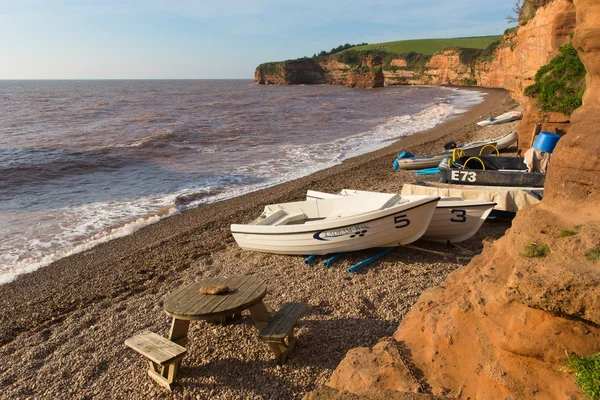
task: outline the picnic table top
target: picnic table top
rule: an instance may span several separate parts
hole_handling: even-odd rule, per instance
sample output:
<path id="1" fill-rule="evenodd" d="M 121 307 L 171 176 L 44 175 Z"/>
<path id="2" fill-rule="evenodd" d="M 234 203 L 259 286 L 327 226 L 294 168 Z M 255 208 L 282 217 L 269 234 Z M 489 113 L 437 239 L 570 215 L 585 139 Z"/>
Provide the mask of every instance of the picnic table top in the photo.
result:
<path id="1" fill-rule="evenodd" d="M 183 286 L 167 296 L 164 303 L 165 312 L 174 318 L 188 320 L 200 320 L 215 317 L 231 315 L 242 311 L 261 301 L 266 294 L 267 286 L 261 278 L 251 275 L 240 275 L 242 276 L 218 277 L 208 278 Z M 198 293 L 201 286 L 218 286 L 224 285 L 230 287 L 230 292 L 216 295 L 206 295 Z"/>

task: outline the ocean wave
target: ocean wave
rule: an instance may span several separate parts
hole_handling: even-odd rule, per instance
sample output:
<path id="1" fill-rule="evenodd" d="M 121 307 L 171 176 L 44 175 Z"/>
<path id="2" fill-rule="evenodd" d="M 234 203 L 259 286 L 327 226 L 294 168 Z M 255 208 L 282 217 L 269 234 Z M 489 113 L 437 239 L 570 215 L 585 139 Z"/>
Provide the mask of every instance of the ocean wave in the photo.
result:
<path id="1" fill-rule="evenodd" d="M 10 283 L 20 275 L 32 272 L 60 259 L 89 250 L 102 243 L 132 234 L 142 228 L 180 212 L 175 206 L 165 206 L 152 213 L 140 216 L 131 221 L 131 212 L 143 212 L 143 208 L 132 204 L 122 207 L 119 213 L 125 216 L 127 222 L 116 224 L 114 219 L 118 219 L 106 204 L 98 204 L 93 207 L 65 210 L 65 213 L 71 214 L 75 218 L 81 218 L 77 225 L 65 229 L 60 233 L 44 239 L 29 239 L 26 248 L 13 246 L 9 248 L 3 248 L 0 257 L 0 284 Z M 90 231 L 96 231 L 94 235 L 88 236 Z M 11 243 L 5 243 L 9 247 Z"/>
<path id="2" fill-rule="evenodd" d="M 434 99 L 433 104 L 418 113 L 389 117 L 379 125 L 367 131 L 349 137 L 341 138 L 330 142 L 310 145 L 285 145 L 280 148 L 281 157 L 239 166 L 237 172 L 243 174 L 252 174 L 271 178 L 273 169 L 278 170 L 285 180 L 295 179 L 338 164 L 344 160 L 363 154 L 378 150 L 404 137 L 433 128 L 438 125 L 459 114 L 466 112 L 466 103 L 473 102 L 480 102 L 482 98 L 479 92 L 456 91 L 457 98 L 449 101 L 443 98 Z"/>
<path id="3" fill-rule="evenodd" d="M 345 101 L 333 101 L 341 95 L 337 89 L 326 87 L 321 93 L 298 96 L 298 88 L 293 88 L 294 98 L 314 102 L 305 106 L 311 111 L 304 114 L 302 107 L 289 111 L 284 88 L 275 96 L 267 98 L 261 106 L 250 110 L 220 110 L 231 103 L 232 96 L 201 104 L 220 112 L 210 115 L 180 116 L 177 122 L 155 126 L 145 123 L 145 114 L 137 113 L 142 120 L 120 131 L 114 124 L 107 127 L 106 118 L 88 122 L 84 129 L 71 129 L 88 147 L 87 151 L 35 149 L 9 149 L 4 159 L 0 148 L 0 183 L 10 186 L 15 199 L 24 199 L 15 183 L 22 179 L 39 189 L 31 198 L 45 203 L 24 213 L 40 212 L 35 217 L 18 221 L 28 231 L 15 234 L 16 230 L 3 232 L 2 226 L 11 226 L 0 212 L 0 284 L 10 281 L 20 274 L 30 272 L 69 255 L 88 250 L 100 243 L 130 234 L 137 230 L 183 210 L 237 196 L 310 174 L 339 163 L 348 158 L 380 149 L 401 138 L 433 127 L 464 111 L 471 105 L 481 101 L 483 94 L 452 89 L 427 89 L 415 98 L 417 108 L 426 100 L 430 106 L 419 112 L 389 117 L 371 117 L 369 110 L 376 110 L 382 98 L 356 96 L 356 92 Z M 49 190 L 61 183 L 53 178 L 104 170 L 117 173 L 90 177 L 96 186 L 86 192 L 83 184 L 89 177 L 73 179 L 73 195 L 86 201 L 72 202 L 70 208 L 55 209 L 66 205 L 63 200 L 53 202 L 42 197 L 54 196 Z M 405 107 L 406 93 L 418 89 L 407 88 L 405 93 L 397 89 L 385 93 L 401 109 L 412 109 Z M 70 147 L 72 140 L 57 134 L 58 144 Z M 357 99 L 366 100 L 371 108 L 359 109 Z M 10 184 L 1 180 L 8 174 L 19 178 Z M 311 138 L 301 138 L 303 129 L 313 129 Z M 294 118 L 307 121 L 302 123 L 288 124 Z M 340 131 L 340 127 L 350 128 L 352 134 Z M 357 133 L 360 127 L 378 125 Z M 27 220 L 36 221 L 35 226 L 27 226 Z M 326 110 L 318 105 L 322 101 L 328 105 Z M 17 205 L 9 210 L 23 210 L 22 206 Z M 258 88 L 249 84 L 252 94 Z M 431 90 L 439 97 L 432 99 Z M 447 95 L 438 95 L 445 90 Z"/>
<path id="4" fill-rule="evenodd" d="M 0 189 L 13 191 L 23 185 L 33 185 L 43 183 L 67 176 L 88 174 L 100 171 L 114 171 L 125 166 L 125 161 L 119 158 L 96 153 L 59 149 L 33 148 L 35 149 L 0 149 Z"/>

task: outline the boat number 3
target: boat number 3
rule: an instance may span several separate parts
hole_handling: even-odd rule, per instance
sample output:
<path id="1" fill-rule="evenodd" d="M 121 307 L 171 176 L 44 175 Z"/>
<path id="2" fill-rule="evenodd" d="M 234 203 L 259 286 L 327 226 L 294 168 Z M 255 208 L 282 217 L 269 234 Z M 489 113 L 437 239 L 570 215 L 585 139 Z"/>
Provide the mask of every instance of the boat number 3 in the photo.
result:
<path id="1" fill-rule="evenodd" d="M 404 215 L 399 215 L 394 217 L 394 222 L 396 229 L 400 229 L 406 227 L 410 225 L 410 220 L 408 219 L 406 214 L 402 214 Z"/>
<path id="2" fill-rule="evenodd" d="M 451 212 L 456 217 L 451 218 L 452 223 L 453 222 L 457 222 L 462 223 L 466 222 L 466 211 L 464 210 L 455 209 L 451 210 Z"/>
<path id="3" fill-rule="evenodd" d="M 463 171 L 453 170 L 451 175 L 451 179 L 454 180 L 458 180 L 472 182 L 476 182 L 476 174 L 475 172 L 471 172 Z"/>

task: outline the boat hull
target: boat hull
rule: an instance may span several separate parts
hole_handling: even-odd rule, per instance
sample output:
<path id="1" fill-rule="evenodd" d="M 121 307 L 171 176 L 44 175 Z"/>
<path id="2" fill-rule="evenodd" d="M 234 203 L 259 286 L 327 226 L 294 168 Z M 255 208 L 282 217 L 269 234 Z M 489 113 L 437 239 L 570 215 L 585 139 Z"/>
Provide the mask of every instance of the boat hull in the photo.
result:
<path id="1" fill-rule="evenodd" d="M 421 239 L 437 242 L 459 242 L 467 240 L 471 237 L 479 230 L 494 207 L 496 203 L 483 201 L 443 201 L 443 199 L 438 204 L 428 227 Z"/>
<path id="2" fill-rule="evenodd" d="M 437 204 L 432 218 L 428 227 L 421 239 L 438 242 L 460 242 L 466 240 L 474 235 L 480 228 L 496 205 L 495 202 L 483 200 L 464 200 L 460 198 L 441 198 Z M 307 195 L 307 199 L 311 199 L 328 198 L 342 196 L 370 196 L 377 195 L 379 192 L 374 192 L 345 189 L 338 195 L 308 190 Z M 405 195 L 404 198 L 411 197 Z"/>
<path id="3" fill-rule="evenodd" d="M 446 183 L 466 185 L 500 186 L 519 187 L 543 187 L 545 182 L 546 174 L 531 172 L 526 172 L 526 166 L 523 162 L 523 158 L 513 157 L 495 157 L 491 156 L 487 157 L 477 157 L 482 160 L 486 167 L 486 170 L 474 168 L 481 168 L 481 164 L 476 160 L 471 161 L 466 169 L 454 167 L 448 167 L 447 159 L 439 163 L 440 173 L 440 182 Z M 459 161 L 464 164 L 469 158 L 463 157 Z"/>
<path id="4" fill-rule="evenodd" d="M 330 222 L 318 222 L 299 225 L 264 227 L 260 229 L 252 225 L 232 225 L 231 230 L 236 241 L 242 249 L 276 254 L 305 255 L 319 255 L 355 251 L 376 247 L 392 247 L 414 242 L 424 234 L 431 220 L 439 197 L 428 197 L 417 204 L 400 205 L 373 213 L 337 221 L 335 225 Z"/>
<path id="5" fill-rule="evenodd" d="M 437 167 L 441 161 L 452 154 L 452 149 L 439 154 L 401 159 L 397 159 L 398 165 L 398 169 L 405 169 L 409 170 L 416 169 L 421 169 Z M 502 150 L 507 148 L 517 142 L 518 138 L 518 134 L 516 132 L 512 132 L 504 136 L 489 141 L 472 143 L 461 148 L 463 151 L 465 156 L 478 156 L 483 147 L 490 144 L 495 145 L 498 150 Z M 490 146 L 484 150 L 484 154 L 491 154 L 494 152 L 494 148 Z"/>
<path id="6" fill-rule="evenodd" d="M 482 127 L 492 125 L 496 125 L 510 122 L 522 119 L 522 113 L 513 111 L 512 112 L 508 112 L 499 116 L 492 120 L 486 120 L 478 122 L 477 121 L 477 125 Z"/>

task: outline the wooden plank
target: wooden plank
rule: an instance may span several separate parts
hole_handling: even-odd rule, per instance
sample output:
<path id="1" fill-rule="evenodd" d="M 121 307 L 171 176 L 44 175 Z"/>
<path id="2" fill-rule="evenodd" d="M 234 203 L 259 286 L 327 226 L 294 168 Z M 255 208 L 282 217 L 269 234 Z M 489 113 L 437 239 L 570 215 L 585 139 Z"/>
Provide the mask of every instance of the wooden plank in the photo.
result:
<path id="1" fill-rule="evenodd" d="M 210 312 L 215 313 L 225 312 L 234 308 L 240 304 L 244 304 L 239 300 L 243 300 L 248 298 L 249 294 L 253 293 L 256 289 L 256 287 L 259 283 L 256 278 L 249 276 L 247 281 L 237 289 L 237 290 L 233 295 L 228 297 L 226 300 L 215 307 Z"/>
<path id="2" fill-rule="evenodd" d="M 263 339 L 283 339 L 288 334 L 304 311 L 306 307 L 306 303 L 285 303 L 277 313 L 273 317 L 268 326 L 261 330 L 259 337 Z"/>
<path id="3" fill-rule="evenodd" d="M 210 285 L 218 277 L 204 279 L 187 285 L 186 285 L 176 291 L 171 295 L 166 298 L 164 305 L 165 310 L 169 311 L 178 309 L 179 305 L 187 301 L 187 299 L 193 295 L 193 293 L 197 293 L 200 287 L 204 285 Z"/>
<path id="4" fill-rule="evenodd" d="M 199 293 L 186 304 L 180 306 L 179 311 L 180 314 L 186 316 L 201 316 L 210 314 L 210 312 L 206 310 L 206 306 L 214 302 L 220 303 L 224 301 L 229 297 L 235 294 L 235 292 L 229 294 L 215 295 L 200 295 Z M 236 287 L 245 283 L 249 277 L 245 276 L 233 276 L 235 277 L 223 278 L 214 282 L 215 285 L 225 285 L 229 286 L 228 283 Z"/>
<path id="5" fill-rule="evenodd" d="M 188 286 L 185 297 L 182 297 L 178 304 L 170 307 L 169 312 L 179 315 L 185 315 L 184 312 L 187 309 L 193 304 L 199 301 L 204 298 L 199 292 L 200 287 L 205 286 L 221 285 L 226 278 L 220 277 L 215 277 L 208 279 L 199 281 L 194 284 L 194 286 Z"/>
<path id="6" fill-rule="evenodd" d="M 222 285 L 227 279 L 223 277 L 218 277 L 213 279 L 210 283 L 204 283 L 196 287 L 194 291 L 190 291 L 188 296 L 185 302 L 181 302 L 173 312 L 179 315 L 189 315 L 186 311 L 195 305 L 200 303 L 201 304 L 209 301 L 208 297 L 211 295 L 203 295 L 199 293 L 199 287 L 204 286 Z"/>
<path id="7" fill-rule="evenodd" d="M 250 275 L 241 275 L 243 276 L 222 277 L 210 278 L 196 282 L 176 291 L 172 296 L 167 297 L 164 307 L 166 312 L 175 318 L 192 320 L 213 317 L 219 317 L 239 312 L 260 300 L 266 293 L 266 286 L 263 280 L 258 277 Z M 226 285 L 235 291 L 229 294 L 217 295 L 200 295 L 198 291 L 202 285 Z"/>
<path id="8" fill-rule="evenodd" d="M 266 328 L 260 331 L 260 336 L 270 337 L 273 333 L 279 330 L 279 326 L 284 322 L 285 322 L 288 316 L 293 310 L 295 303 L 284 303 L 282 306 L 273 317 Z"/>
<path id="9" fill-rule="evenodd" d="M 253 279 L 249 281 L 249 285 L 243 288 L 238 295 L 227 300 L 227 302 L 223 302 L 220 307 L 218 307 L 211 312 L 215 313 L 221 313 L 227 310 L 233 310 L 239 307 L 259 300 L 266 290 L 266 286 L 263 280 L 257 277 L 253 277 Z"/>
<path id="10" fill-rule="evenodd" d="M 248 276 L 236 276 L 228 279 L 224 284 L 229 287 L 233 291 L 228 294 L 218 295 L 214 295 L 210 296 L 210 301 L 203 304 L 201 308 L 199 309 L 194 308 L 195 314 L 211 314 L 214 309 L 224 302 L 229 298 L 237 296 L 239 292 L 239 288 L 243 287 L 251 278 Z"/>
<path id="11" fill-rule="evenodd" d="M 168 295 L 164 302 L 165 306 L 173 307 L 182 302 L 186 300 L 184 299 L 189 296 L 189 293 L 191 293 L 191 289 L 195 287 L 200 287 L 203 283 L 204 279 L 200 281 L 194 282 L 190 284 L 184 285 L 171 294 Z M 216 278 L 209 278 L 206 280 L 212 280 Z"/>
<path id="12" fill-rule="evenodd" d="M 183 356 L 186 352 L 185 348 L 174 343 L 152 332 L 145 332 L 124 341 L 126 345 L 157 364 L 162 365 Z"/>

